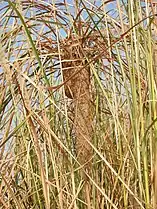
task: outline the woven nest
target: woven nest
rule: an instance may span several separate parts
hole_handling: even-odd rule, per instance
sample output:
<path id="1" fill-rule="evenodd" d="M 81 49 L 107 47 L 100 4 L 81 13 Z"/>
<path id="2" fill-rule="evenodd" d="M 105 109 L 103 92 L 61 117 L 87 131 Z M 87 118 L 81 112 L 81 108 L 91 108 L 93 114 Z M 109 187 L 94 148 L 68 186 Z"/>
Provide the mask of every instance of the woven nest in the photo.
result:
<path id="1" fill-rule="evenodd" d="M 90 146 L 86 140 L 87 139 L 91 141 L 92 135 L 92 123 L 93 119 L 92 116 L 91 97 L 91 93 L 90 88 L 91 82 L 90 68 L 87 61 L 89 54 L 86 53 L 85 46 L 82 39 L 70 38 L 70 41 L 67 40 L 63 43 L 64 45 L 62 52 L 62 58 L 63 76 L 64 82 L 65 94 L 68 98 L 73 99 L 74 110 L 73 115 L 74 113 L 74 129 L 76 137 L 76 149 L 78 154 L 78 158 L 80 163 L 84 164 L 90 159 L 92 154 L 92 150 Z"/>
<path id="2" fill-rule="evenodd" d="M 81 96 L 81 97 L 89 94 L 90 82 L 90 70 L 89 66 L 87 66 L 87 56 L 84 49 L 85 48 L 82 42 L 82 39 L 71 39 L 71 37 L 68 41 L 67 38 L 64 43 L 64 47 L 62 51 L 62 61 L 63 73 L 63 77 L 65 84 L 65 94 L 67 97 L 72 99 L 75 98 L 75 99 Z"/>

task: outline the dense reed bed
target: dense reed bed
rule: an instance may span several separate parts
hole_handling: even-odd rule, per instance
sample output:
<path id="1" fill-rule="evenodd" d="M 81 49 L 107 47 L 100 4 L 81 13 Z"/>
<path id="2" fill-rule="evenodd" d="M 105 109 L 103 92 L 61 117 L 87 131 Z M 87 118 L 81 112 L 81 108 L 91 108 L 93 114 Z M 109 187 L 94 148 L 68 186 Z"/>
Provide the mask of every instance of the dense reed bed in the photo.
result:
<path id="1" fill-rule="evenodd" d="M 18 0 L 12 1 L 1 1 L 0 16 L 0 24 L 1 28 L 0 35 L 0 208 L 19 209 L 31 208 L 36 209 L 82 209 L 86 208 L 91 209 L 145 209 L 157 208 L 157 110 L 156 106 L 157 98 L 156 36 L 157 32 L 156 6 L 155 1 L 114 0 L 104 1 L 63 0 L 57 1 Z"/>

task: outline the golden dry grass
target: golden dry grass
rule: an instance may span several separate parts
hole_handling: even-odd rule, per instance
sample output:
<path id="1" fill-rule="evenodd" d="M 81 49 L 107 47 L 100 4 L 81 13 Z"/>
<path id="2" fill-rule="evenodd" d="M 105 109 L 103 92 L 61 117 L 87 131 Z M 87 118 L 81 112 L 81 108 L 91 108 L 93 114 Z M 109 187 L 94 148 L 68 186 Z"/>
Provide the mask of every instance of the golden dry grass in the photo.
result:
<path id="1" fill-rule="evenodd" d="M 28 208 L 85 209 L 103 209 L 156 208 L 156 139 L 157 135 L 156 114 L 156 100 L 157 96 L 156 85 L 156 38 L 156 10 L 155 5 L 146 2 L 129 0 L 125 2 L 120 0 L 114 1 L 65 1 L 10 1 L 2 1 L 0 20 L 1 24 L 0 53 L 0 186 L 0 208 L 17 208 L 21 209 Z"/>

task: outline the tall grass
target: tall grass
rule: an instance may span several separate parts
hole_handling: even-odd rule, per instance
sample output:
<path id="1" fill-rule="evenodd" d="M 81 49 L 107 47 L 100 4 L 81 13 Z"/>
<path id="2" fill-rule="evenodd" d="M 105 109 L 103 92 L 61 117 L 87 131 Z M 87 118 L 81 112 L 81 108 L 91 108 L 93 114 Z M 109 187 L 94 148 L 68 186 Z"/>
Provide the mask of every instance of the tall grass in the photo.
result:
<path id="1" fill-rule="evenodd" d="M 96 209 L 114 209 L 144 208 L 149 209 L 157 207 L 157 151 L 157 113 L 156 108 L 157 94 L 156 81 L 157 77 L 156 70 L 156 5 L 147 1 L 133 0 L 123 1 L 119 0 L 113 1 L 39 1 L 21 0 L 11 1 L 7 0 L 1 2 L 0 17 L 1 30 L 0 35 L 0 148 L 0 208 L 23 208 Z M 77 92 L 78 79 L 85 69 L 90 69 L 90 101 L 86 94 L 81 101 L 75 96 L 68 96 L 67 85 L 73 82 L 72 87 L 68 90 L 73 94 Z M 80 136 L 84 147 L 88 147 L 91 154 L 87 155 L 86 150 L 81 151 L 77 146 Z M 92 128 L 92 133 L 84 132 L 84 126 Z M 72 73 L 65 79 L 65 70 Z M 92 124 L 91 118 L 85 121 L 92 110 Z M 81 59 L 82 65 L 74 64 Z M 75 92 L 71 89 L 75 87 Z M 83 101 L 83 106 L 79 105 Z M 84 110 L 79 110 L 80 106 Z M 81 154 L 79 158 L 79 150 Z"/>

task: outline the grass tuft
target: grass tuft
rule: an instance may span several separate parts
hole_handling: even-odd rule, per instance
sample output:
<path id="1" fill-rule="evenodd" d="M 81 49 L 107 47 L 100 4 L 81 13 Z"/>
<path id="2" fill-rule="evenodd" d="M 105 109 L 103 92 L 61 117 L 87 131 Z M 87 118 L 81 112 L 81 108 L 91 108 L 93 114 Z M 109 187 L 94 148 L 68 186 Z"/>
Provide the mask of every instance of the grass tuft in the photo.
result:
<path id="1" fill-rule="evenodd" d="M 0 169 L 0 208 L 25 208 L 94 209 L 115 209 L 144 208 L 149 209 L 157 207 L 157 122 L 157 113 L 156 109 L 157 93 L 156 81 L 157 77 L 156 70 L 156 1 L 135 1 L 131 0 L 125 1 L 120 0 L 112 1 L 29 1 L 15 1 L 7 0 L 1 2 L 0 17 L 1 32 L 0 37 Z"/>

